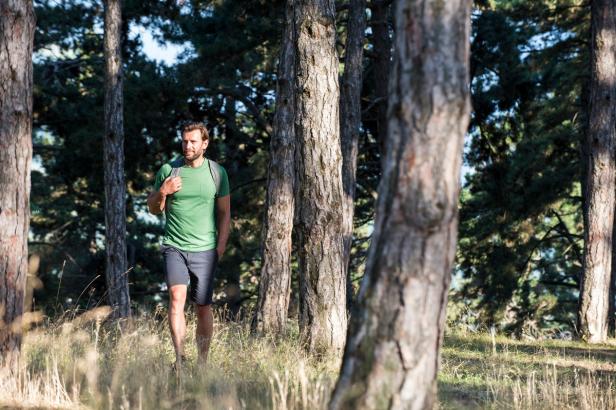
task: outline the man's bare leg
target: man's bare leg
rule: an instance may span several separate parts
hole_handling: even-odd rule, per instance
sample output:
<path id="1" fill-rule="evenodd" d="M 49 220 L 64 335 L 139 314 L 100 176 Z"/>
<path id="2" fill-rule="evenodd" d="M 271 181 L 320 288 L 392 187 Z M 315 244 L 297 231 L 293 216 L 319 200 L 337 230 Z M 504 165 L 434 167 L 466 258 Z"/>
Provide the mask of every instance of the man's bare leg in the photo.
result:
<path id="1" fill-rule="evenodd" d="M 168 321 L 169 321 L 172 339 L 176 355 L 176 363 L 181 364 L 182 357 L 184 354 L 184 348 L 183 344 L 186 333 L 186 323 L 184 311 L 187 289 L 187 285 L 174 285 L 169 290 L 170 301 Z"/>
<path id="2" fill-rule="evenodd" d="M 196 339 L 199 355 L 199 360 L 203 363 L 207 362 L 208 353 L 213 333 L 213 313 L 211 305 L 196 305 L 197 309 L 197 316 Z"/>

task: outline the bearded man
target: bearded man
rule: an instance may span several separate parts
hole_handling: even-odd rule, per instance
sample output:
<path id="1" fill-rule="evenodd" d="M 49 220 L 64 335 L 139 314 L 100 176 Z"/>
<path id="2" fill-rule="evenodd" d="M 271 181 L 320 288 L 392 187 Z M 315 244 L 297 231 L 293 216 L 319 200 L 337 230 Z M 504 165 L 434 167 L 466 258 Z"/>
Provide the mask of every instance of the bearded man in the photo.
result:
<path id="1" fill-rule="evenodd" d="M 212 301 L 214 278 L 217 264 L 224 254 L 230 230 L 230 201 L 228 177 L 224 167 L 204 157 L 209 141 L 208 131 L 202 123 L 192 122 L 182 127 L 182 144 L 183 158 L 163 165 L 157 173 L 153 190 L 147 201 L 150 212 L 154 214 L 165 212 L 166 218 L 165 232 L 161 249 L 164 261 L 165 278 L 169 292 L 170 301 L 169 312 L 169 325 L 176 355 L 175 369 L 179 369 L 184 359 L 184 340 L 186 333 L 186 323 L 184 309 L 188 287 L 190 283 L 190 299 L 195 303 L 197 316 L 196 340 L 200 362 L 206 362 L 213 331 Z"/>

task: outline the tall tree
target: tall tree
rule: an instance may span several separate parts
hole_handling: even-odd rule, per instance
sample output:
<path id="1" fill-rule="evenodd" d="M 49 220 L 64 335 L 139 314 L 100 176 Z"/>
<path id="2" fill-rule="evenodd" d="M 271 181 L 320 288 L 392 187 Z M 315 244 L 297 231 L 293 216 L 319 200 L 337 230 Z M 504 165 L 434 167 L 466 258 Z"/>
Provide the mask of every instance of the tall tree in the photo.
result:
<path id="1" fill-rule="evenodd" d="M 388 92 L 387 87 L 391 63 L 391 54 L 392 42 L 390 34 L 390 20 L 391 0 L 375 0 L 371 2 L 371 17 L 370 24 L 373 35 L 372 39 L 374 54 L 374 67 L 372 76 L 374 84 L 377 113 L 377 119 L 378 140 L 381 153 L 381 162 L 385 157 L 385 142 L 387 134 L 387 102 Z"/>
<path id="2" fill-rule="evenodd" d="M 105 60 L 105 105 L 104 114 L 105 118 L 104 143 L 105 219 L 106 265 L 105 272 L 109 302 L 113 310 L 113 316 L 117 318 L 130 316 L 130 301 L 128 285 L 126 236 L 126 191 L 124 175 L 124 136 L 123 113 L 123 74 L 121 48 L 122 28 L 121 0 L 105 0 L 105 9 L 104 50 Z"/>
<path id="3" fill-rule="evenodd" d="M 295 148 L 294 115 L 294 96 L 293 89 L 295 61 L 294 53 L 293 0 L 287 0 L 285 12 L 286 17 L 282 40 L 278 70 L 276 108 L 273 127 L 273 133 L 270 143 L 270 154 L 268 172 L 266 206 L 262 239 L 262 264 L 258 299 L 252 325 L 254 332 L 279 334 L 285 328 L 290 298 L 291 284 L 291 242 L 294 214 L 294 205 L 295 167 L 294 160 Z"/>
<path id="4" fill-rule="evenodd" d="M 469 118 L 469 65 L 470 1 L 399 0 L 394 3 L 395 19 L 394 63 L 389 88 L 388 131 L 384 174 L 379 189 L 375 228 L 356 310 L 352 316 L 340 377 L 330 403 L 330 408 L 369 409 L 377 408 L 412 409 L 432 408 L 436 400 L 436 377 L 443 334 L 448 291 L 456 246 L 459 186 L 463 141 Z"/>
<path id="5" fill-rule="evenodd" d="M 593 0 L 591 7 L 591 24 L 592 38 L 591 61 L 590 104 L 588 140 L 587 179 L 586 200 L 587 224 L 584 231 L 584 268 L 580 289 L 579 330 L 583 338 L 592 343 L 604 342 L 607 338 L 609 305 L 614 302 L 609 300 L 611 277 L 613 224 L 615 199 L 616 167 L 615 159 L 616 135 L 616 0 Z"/>
<path id="6" fill-rule="evenodd" d="M 299 195 L 297 206 L 300 290 L 300 329 L 308 350 L 343 349 L 347 325 L 346 298 L 346 279 L 344 265 L 342 235 L 342 218 L 343 196 L 341 169 L 342 162 L 339 138 L 339 105 L 338 60 L 335 44 L 335 9 L 333 0 L 296 0 L 294 15 L 296 49 L 295 104 L 295 128 L 297 145 L 296 154 Z"/>
<path id="7" fill-rule="evenodd" d="M 23 312 L 25 287 L 28 270 L 28 240 L 30 209 L 30 171 L 32 155 L 32 89 L 33 79 L 32 56 L 35 25 L 35 17 L 32 0 L 12 0 L 0 2 L 0 80 L 0 235 L 0 366 L 17 367 L 21 346 L 21 321 Z"/>
<path id="8" fill-rule="evenodd" d="M 351 0 L 349 5 L 343 76 L 341 82 L 340 109 L 340 124 L 342 160 L 342 174 L 344 194 L 343 211 L 343 238 L 344 266 L 346 270 L 347 282 L 347 298 L 350 302 L 352 294 L 349 265 L 353 233 L 353 222 L 358 146 L 361 124 L 361 102 L 363 59 L 363 43 L 366 24 L 366 0 Z"/>

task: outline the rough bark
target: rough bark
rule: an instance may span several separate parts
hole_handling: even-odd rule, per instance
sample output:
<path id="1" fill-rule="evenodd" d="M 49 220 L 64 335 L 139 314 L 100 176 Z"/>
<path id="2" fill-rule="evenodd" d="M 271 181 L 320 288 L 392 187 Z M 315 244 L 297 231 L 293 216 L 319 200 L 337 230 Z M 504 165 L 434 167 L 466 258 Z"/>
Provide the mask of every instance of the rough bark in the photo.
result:
<path id="1" fill-rule="evenodd" d="M 104 110 L 105 114 L 104 147 L 104 161 L 106 249 L 106 281 L 109 302 L 113 310 L 113 318 L 130 317 L 130 302 L 128 284 L 126 236 L 126 190 L 124 176 L 124 142 L 123 119 L 123 75 L 121 49 L 121 31 L 122 21 L 120 0 L 105 0 L 105 23 L 104 50 L 106 66 L 105 77 L 105 97 Z"/>
<path id="2" fill-rule="evenodd" d="M 262 265 L 258 300 L 252 324 L 253 332 L 277 334 L 284 330 L 288 314 L 291 286 L 291 268 L 292 234 L 294 214 L 294 203 L 295 170 L 294 157 L 295 147 L 293 81 L 294 81 L 293 0 L 288 0 L 286 6 L 286 16 L 278 68 L 276 111 L 274 121 L 274 130 L 270 144 L 270 159 L 268 171 L 266 206 L 262 239 Z"/>
<path id="3" fill-rule="evenodd" d="M 361 123 L 361 100 L 363 57 L 363 42 L 366 24 L 365 10 L 366 6 L 365 0 L 351 0 L 349 6 L 344 71 L 341 83 L 340 110 L 342 165 L 342 174 L 344 195 L 343 206 L 343 241 L 344 263 L 347 280 L 347 306 L 351 305 L 352 292 L 351 279 L 349 265 L 351 248 L 353 236 L 353 221 L 356 177 L 358 145 Z"/>
<path id="4" fill-rule="evenodd" d="M 588 162 L 586 198 L 586 216 L 583 277 L 581 281 L 579 310 L 578 315 L 580 335 L 590 343 L 599 343 L 607 340 L 610 284 L 611 280 L 613 219 L 615 200 L 615 187 L 616 107 L 616 0 L 593 0 L 591 12 L 592 47 L 591 58 L 590 109 L 588 136 Z"/>
<path id="5" fill-rule="evenodd" d="M 35 18 L 32 1 L 9 0 L 0 2 L 0 176 L 0 365 L 16 369 L 19 362 L 25 287 L 28 270 L 28 239 L 30 208 L 29 202 L 31 182 L 30 175 L 32 152 L 32 58 Z"/>
<path id="6" fill-rule="evenodd" d="M 375 226 L 364 277 L 353 314 L 340 376 L 330 403 L 330 409 L 430 409 L 436 403 L 436 378 L 442 341 L 447 297 L 456 246 L 459 190 L 463 140 L 467 128 L 470 110 L 468 69 L 469 65 L 470 0 L 423 0 L 405 1 L 395 1 L 395 48 L 392 75 L 389 86 L 388 131 L 384 173 L 379 189 Z"/>
<path id="7" fill-rule="evenodd" d="M 342 217 L 343 195 L 341 168 L 342 162 L 339 135 L 339 104 L 338 59 L 335 47 L 335 13 L 333 0 L 296 0 L 294 16 L 296 46 L 295 109 L 295 127 L 297 146 L 298 201 L 297 205 L 300 290 L 300 331 L 309 351 L 340 350 L 344 347 L 347 324 L 346 301 L 346 281 L 344 265 L 342 237 Z"/>
<path id="8" fill-rule="evenodd" d="M 370 24 L 373 35 L 374 63 L 373 78 L 375 86 L 375 92 L 377 115 L 377 122 L 378 138 L 382 163 L 385 156 L 385 143 L 387 135 L 387 104 L 388 92 L 387 85 L 389 81 L 389 75 L 391 67 L 392 40 L 390 34 L 390 7 L 391 2 L 387 0 L 376 0 L 371 3 L 371 17 Z"/>

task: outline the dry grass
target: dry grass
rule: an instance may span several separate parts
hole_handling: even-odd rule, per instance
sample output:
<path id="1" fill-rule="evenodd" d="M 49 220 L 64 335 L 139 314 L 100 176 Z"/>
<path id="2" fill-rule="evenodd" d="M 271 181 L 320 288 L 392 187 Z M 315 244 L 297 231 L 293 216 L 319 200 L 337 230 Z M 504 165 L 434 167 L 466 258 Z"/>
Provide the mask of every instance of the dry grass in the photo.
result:
<path id="1" fill-rule="evenodd" d="M 607 345 L 591 346 L 580 342 L 556 340 L 518 341 L 502 337 L 492 337 L 486 334 L 453 334 L 446 336 L 442 359 L 442 369 L 439 378 L 441 408 L 558 409 L 616 409 L 616 392 L 614 384 L 616 373 L 616 350 Z"/>
<path id="2" fill-rule="evenodd" d="M 191 339 L 187 345 L 188 363 L 179 380 L 171 368 L 174 357 L 164 312 L 160 310 L 151 316 L 138 318 L 127 328 L 102 323 L 100 311 L 75 319 L 67 315 L 27 333 L 24 340 L 22 369 L 16 376 L 0 369 L 0 407 L 60 408 L 183 409 L 324 409 L 338 371 L 338 360 L 333 357 L 317 359 L 308 357 L 299 345 L 296 328 L 281 340 L 251 336 L 246 324 L 218 322 L 207 368 L 196 365 L 196 351 Z M 492 339 L 489 335 L 452 333 L 446 337 L 439 383 L 440 408 L 510 408 L 514 409 L 549 408 L 616 409 L 616 394 L 613 381 L 616 368 L 616 352 L 608 346 L 590 347 L 581 343 L 560 341 L 522 342 L 500 337 Z M 194 321 L 191 316 L 189 334 L 194 333 Z"/>
<path id="3" fill-rule="evenodd" d="M 247 325 L 217 321 L 208 364 L 205 368 L 197 365 L 195 344 L 190 336 L 187 341 L 188 362 L 178 379 L 171 366 L 175 358 L 164 313 L 160 311 L 153 316 L 137 318 L 133 324 L 123 329 L 116 325 L 103 325 L 100 320 L 59 320 L 28 332 L 24 340 L 22 370 L 16 377 L 5 371 L 0 373 L 0 406 L 60 408 L 217 409 L 311 409 L 324 407 L 337 371 L 337 362 L 334 357 L 319 361 L 309 358 L 296 343 L 297 335 L 292 333 L 280 341 L 250 335 Z M 194 335 L 195 322 L 190 312 L 188 335 Z"/>

